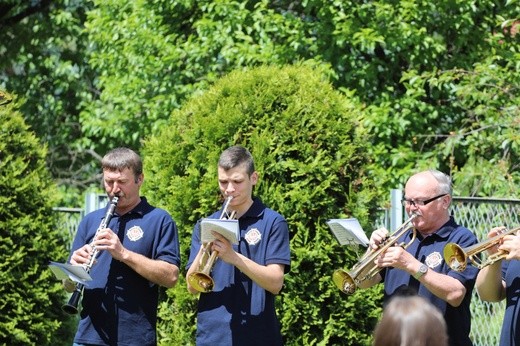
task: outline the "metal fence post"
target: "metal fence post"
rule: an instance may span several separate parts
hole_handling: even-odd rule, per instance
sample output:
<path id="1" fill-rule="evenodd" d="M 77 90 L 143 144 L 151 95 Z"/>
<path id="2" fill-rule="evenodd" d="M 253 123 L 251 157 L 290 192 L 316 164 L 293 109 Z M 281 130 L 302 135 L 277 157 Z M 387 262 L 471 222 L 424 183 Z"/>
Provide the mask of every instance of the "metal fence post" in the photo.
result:
<path id="1" fill-rule="evenodd" d="M 403 222 L 403 208 L 401 203 L 402 197 L 402 190 L 398 189 L 392 189 L 390 198 L 391 202 L 390 213 L 390 230 L 391 232 L 397 229 Z"/>

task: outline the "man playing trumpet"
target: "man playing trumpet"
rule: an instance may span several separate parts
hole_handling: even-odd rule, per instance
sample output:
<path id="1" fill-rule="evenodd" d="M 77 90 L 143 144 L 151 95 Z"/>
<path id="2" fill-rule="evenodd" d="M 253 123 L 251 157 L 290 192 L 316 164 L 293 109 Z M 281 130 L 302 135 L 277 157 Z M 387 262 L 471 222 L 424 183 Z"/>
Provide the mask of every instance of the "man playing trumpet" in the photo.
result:
<path id="1" fill-rule="evenodd" d="M 428 170 L 416 174 L 410 177 L 405 186 L 403 204 L 408 215 L 416 214 L 412 222 L 417 234 L 415 240 L 405 249 L 400 246 L 391 246 L 375 259 L 375 264 L 384 269 L 371 279 L 359 283 L 361 288 L 369 287 L 379 282 L 384 282 L 384 291 L 385 303 L 391 296 L 414 293 L 425 298 L 441 311 L 448 327 L 449 345 L 457 345 L 461 346 L 472 345 L 469 335 L 471 322 L 470 301 L 478 269 L 470 265 L 462 272 L 453 271 L 443 259 L 442 253 L 445 245 L 451 241 L 464 246 L 473 245 L 478 241 L 471 231 L 455 222 L 449 212 L 452 190 L 450 177 L 437 170 Z M 376 250 L 388 235 L 387 229 L 378 229 L 371 234 L 369 250 Z M 397 243 L 409 243 L 412 238 L 413 230 L 408 230 Z"/>
<path id="2" fill-rule="evenodd" d="M 283 288 L 284 274 L 289 271 L 290 261 L 289 236 L 287 222 L 280 214 L 268 208 L 257 198 L 253 198 L 252 191 L 258 180 L 258 174 L 255 170 L 253 159 L 248 150 L 240 146 L 234 146 L 227 149 L 221 154 L 218 164 L 218 181 L 221 194 L 225 197 L 233 196 L 227 209 L 235 212 L 239 223 L 240 237 L 238 244 L 231 244 L 229 240 L 213 231 L 216 238 L 211 245 L 211 250 L 218 253 L 218 259 L 214 265 L 212 275 L 214 283 L 211 291 L 200 294 L 198 305 L 196 340 L 197 345 L 239 345 L 277 346 L 283 344 L 279 324 L 275 310 L 275 297 Z M 200 223 L 197 223 L 193 232 L 187 276 L 189 278 L 198 270 L 204 247 L 200 240 Z M 194 294 L 200 293 L 187 279 L 188 291 Z M 213 213 L 210 218 L 218 219 L 225 210 Z"/>
<path id="3" fill-rule="evenodd" d="M 506 299 L 506 308 L 501 331 L 500 342 L 499 346 L 509 346 L 520 345 L 520 303 L 518 298 L 520 297 L 520 235 L 518 233 L 504 235 L 501 241 L 494 246 L 487 248 L 489 256 L 495 255 L 499 259 L 481 269 L 476 280 L 476 288 L 480 298 L 485 301 L 496 302 Z M 495 237 L 504 231 L 505 227 L 495 227 L 488 234 L 488 239 Z"/>

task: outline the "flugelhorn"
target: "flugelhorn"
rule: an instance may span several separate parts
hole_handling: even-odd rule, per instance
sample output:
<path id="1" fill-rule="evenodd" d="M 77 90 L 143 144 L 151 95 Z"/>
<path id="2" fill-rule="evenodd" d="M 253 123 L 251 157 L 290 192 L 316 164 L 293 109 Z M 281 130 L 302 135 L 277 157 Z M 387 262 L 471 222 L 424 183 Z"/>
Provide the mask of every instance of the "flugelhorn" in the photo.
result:
<path id="1" fill-rule="evenodd" d="M 495 236 L 471 246 L 464 248 L 455 243 L 447 243 L 443 252 L 445 261 L 450 268 L 456 271 L 461 272 L 466 269 L 468 262 L 470 262 L 479 269 L 481 269 L 498 261 L 506 257 L 508 253 L 504 251 L 499 251 L 489 256 L 484 261 L 480 257 L 481 253 L 490 248 L 501 243 L 502 239 L 507 235 L 514 234 L 520 230 L 520 227 L 508 230 L 504 228 Z"/>
<path id="2" fill-rule="evenodd" d="M 412 221 L 418 214 L 412 214 L 409 219 L 400 226 L 396 231 L 391 234 L 381 243 L 377 249 L 368 251 L 352 269 L 348 272 L 342 269 L 338 269 L 333 272 L 333 280 L 337 287 L 343 292 L 347 294 L 353 294 L 361 282 L 372 278 L 384 268 L 378 267 L 374 262 L 379 256 L 389 248 L 393 246 L 400 246 L 405 249 L 412 244 L 416 237 L 416 230 L 413 228 Z M 412 239 L 407 243 L 397 243 L 399 239 L 410 229 L 412 229 Z"/>
<path id="3" fill-rule="evenodd" d="M 199 264 L 197 270 L 192 273 L 188 276 L 188 282 L 197 292 L 206 293 L 212 291 L 214 286 L 214 282 L 210 274 L 214 264 L 218 256 L 218 251 L 211 251 L 212 242 L 203 243 Z M 228 214 L 228 208 L 233 196 L 228 196 L 224 203 L 220 219 L 234 219 L 236 212 L 234 211 Z"/>
<path id="4" fill-rule="evenodd" d="M 84 288 L 84 284 L 77 282 L 74 290 L 67 304 L 62 306 L 62 310 L 67 313 L 72 315 L 78 313 L 78 308 L 79 302 L 83 293 Z M 118 196 L 114 196 L 110 202 L 107 211 L 98 228 L 93 238 L 93 242 L 95 240 L 99 230 L 107 228 L 116 208 L 119 198 Z M 92 266 L 99 251 L 96 247 L 94 247 L 89 262 L 84 266 L 85 270 L 89 273 Z"/>

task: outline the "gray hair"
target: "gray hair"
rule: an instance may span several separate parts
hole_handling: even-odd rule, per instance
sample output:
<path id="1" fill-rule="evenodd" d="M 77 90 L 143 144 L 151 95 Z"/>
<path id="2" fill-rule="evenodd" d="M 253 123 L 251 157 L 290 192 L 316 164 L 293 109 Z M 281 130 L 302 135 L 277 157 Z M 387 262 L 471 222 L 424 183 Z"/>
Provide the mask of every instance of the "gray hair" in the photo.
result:
<path id="1" fill-rule="evenodd" d="M 437 181 L 438 183 L 438 193 L 441 194 L 447 194 L 452 195 L 452 181 L 450 177 L 446 174 L 440 171 L 433 169 L 431 169 L 427 171 L 430 172 Z"/>

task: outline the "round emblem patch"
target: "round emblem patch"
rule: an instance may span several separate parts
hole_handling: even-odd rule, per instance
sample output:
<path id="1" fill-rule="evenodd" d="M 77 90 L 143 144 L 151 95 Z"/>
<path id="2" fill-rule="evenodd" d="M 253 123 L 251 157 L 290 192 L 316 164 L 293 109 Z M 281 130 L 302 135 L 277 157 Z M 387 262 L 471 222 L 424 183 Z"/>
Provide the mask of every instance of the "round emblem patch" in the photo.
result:
<path id="1" fill-rule="evenodd" d="M 251 228 L 245 235 L 245 239 L 249 245 L 255 245 L 260 242 L 261 238 L 261 234 L 257 228 Z"/>
<path id="2" fill-rule="evenodd" d="M 428 267 L 433 269 L 434 268 L 441 264 L 443 259 L 440 253 L 438 252 L 434 252 L 432 253 L 426 257 L 425 263 Z"/>
<path id="3" fill-rule="evenodd" d="M 127 237 L 132 241 L 136 241 L 142 238 L 144 233 L 142 229 L 138 226 L 134 226 L 127 230 Z"/>

